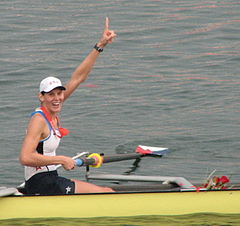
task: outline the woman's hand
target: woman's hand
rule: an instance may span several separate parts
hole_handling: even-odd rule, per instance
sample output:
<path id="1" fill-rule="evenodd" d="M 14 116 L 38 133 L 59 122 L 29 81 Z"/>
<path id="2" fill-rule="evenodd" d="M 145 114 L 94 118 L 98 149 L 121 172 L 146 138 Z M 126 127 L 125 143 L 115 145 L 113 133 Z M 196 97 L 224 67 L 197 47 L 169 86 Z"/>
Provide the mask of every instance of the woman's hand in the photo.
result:
<path id="1" fill-rule="evenodd" d="M 61 163 L 64 169 L 68 171 L 71 170 L 73 170 L 75 167 L 75 162 L 72 158 L 65 156 L 61 156 Z"/>
<path id="2" fill-rule="evenodd" d="M 102 36 L 98 44 L 98 47 L 102 47 L 101 48 L 105 47 L 108 43 L 112 43 L 115 37 L 117 36 L 113 30 L 109 30 L 109 19 L 107 16 L 105 20 L 105 25 L 104 30 L 102 34 Z"/>

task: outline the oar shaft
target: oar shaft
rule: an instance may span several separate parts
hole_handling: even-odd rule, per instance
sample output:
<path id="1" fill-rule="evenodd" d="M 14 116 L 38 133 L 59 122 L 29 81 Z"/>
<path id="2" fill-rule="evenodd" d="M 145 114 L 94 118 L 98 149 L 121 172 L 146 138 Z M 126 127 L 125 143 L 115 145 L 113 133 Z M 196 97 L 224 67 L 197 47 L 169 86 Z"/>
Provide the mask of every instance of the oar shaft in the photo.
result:
<path id="1" fill-rule="evenodd" d="M 144 156 L 150 156 L 161 157 L 170 151 L 166 148 L 153 147 L 145 146 L 138 146 L 135 153 L 131 153 L 121 154 L 111 155 L 107 156 L 96 153 L 93 153 L 91 154 L 87 157 L 82 157 L 76 160 L 76 165 L 79 166 L 87 166 L 89 165 L 97 168 L 98 167 L 102 165 L 102 163 L 107 163 L 120 161 L 127 160 L 136 159 L 140 158 Z"/>
<path id="2" fill-rule="evenodd" d="M 136 159 L 142 157 L 143 155 L 139 153 L 130 153 L 128 154 L 121 154 L 109 156 L 103 156 L 103 163 L 107 163 L 126 160 Z"/>

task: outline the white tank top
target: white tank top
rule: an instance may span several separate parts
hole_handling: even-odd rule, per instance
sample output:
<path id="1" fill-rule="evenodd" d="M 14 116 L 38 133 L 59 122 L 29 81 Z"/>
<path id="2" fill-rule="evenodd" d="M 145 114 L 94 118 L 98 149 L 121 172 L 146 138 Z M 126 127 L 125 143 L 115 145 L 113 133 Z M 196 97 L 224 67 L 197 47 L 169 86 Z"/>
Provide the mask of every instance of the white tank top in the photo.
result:
<path id="1" fill-rule="evenodd" d="M 47 123 L 50 130 L 50 133 L 48 137 L 43 140 L 40 141 L 37 147 L 37 152 L 46 156 L 55 156 L 56 154 L 56 149 L 58 148 L 61 138 L 57 137 L 59 136 L 54 135 L 54 132 L 49 122 L 44 114 L 41 110 L 42 109 L 37 108 L 35 112 L 32 113 L 32 117 L 35 114 L 39 113 L 40 114 L 44 117 Z M 25 179 L 26 181 L 30 179 L 33 175 L 43 172 L 53 171 L 56 170 L 56 165 L 49 165 L 47 166 L 35 167 L 25 166 Z M 57 133 L 59 133 L 58 129 L 54 131 Z M 61 134 L 56 134 L 59 135 Z"/>

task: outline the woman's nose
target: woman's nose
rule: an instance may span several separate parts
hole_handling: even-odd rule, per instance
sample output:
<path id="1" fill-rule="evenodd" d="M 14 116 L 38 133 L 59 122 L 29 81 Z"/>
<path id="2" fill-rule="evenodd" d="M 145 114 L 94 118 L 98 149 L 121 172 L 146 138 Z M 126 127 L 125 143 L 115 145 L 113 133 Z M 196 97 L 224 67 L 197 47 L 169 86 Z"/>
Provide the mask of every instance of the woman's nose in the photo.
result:
<path id="1" fill-rule="evenodd" d="M 54 96 L 54 100 L 59 100 L 60 98 L 60 96 L 56 94 Z"/>

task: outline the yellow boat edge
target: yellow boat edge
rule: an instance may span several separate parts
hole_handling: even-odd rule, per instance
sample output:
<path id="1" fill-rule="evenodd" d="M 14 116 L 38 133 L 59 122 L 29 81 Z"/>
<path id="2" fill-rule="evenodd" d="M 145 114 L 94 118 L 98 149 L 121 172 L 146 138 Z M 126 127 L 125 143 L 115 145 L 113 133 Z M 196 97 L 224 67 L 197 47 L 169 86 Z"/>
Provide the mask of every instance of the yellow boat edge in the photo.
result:
<path id="1" fill-rule="evenodd" d="M 146 215 L 179 215 L 199 213 L 240 214 L 240 189 L 235 190 L 203 191 L 162 192 L 137 192 L 131 193 L 85 194 L 51 196 L 18 196 L 0 197 L 0 220 L 15 218 L 54 218 L 58 217 L 69 218 L 82 218 L 105 217 L 124 217 Z"/>

